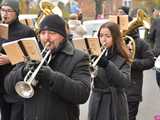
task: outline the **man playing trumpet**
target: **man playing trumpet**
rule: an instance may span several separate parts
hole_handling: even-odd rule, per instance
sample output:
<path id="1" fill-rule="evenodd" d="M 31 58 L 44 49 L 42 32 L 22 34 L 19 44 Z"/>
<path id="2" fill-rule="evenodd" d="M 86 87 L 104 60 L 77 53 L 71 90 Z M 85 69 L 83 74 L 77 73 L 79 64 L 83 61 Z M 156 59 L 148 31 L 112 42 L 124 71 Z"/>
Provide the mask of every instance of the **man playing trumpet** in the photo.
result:
<path id="1" fill-rule="evenodd" d="M 42 65 L 35 79 L 39 82 L 34 88 L 34 93 L 33 97 L 29 99 L 25 99 L 20 96 L 16 93 L 15 88 L 16 83 L 23 80 L 26 74 L 29 70 L 27 70 L 27 63 L 21 63 L 16 66 L 8 75 L 5 80 L 5 89 L 8 94 L 12 96 L 17 98 L 17 100 L 24 100 L 24 119 L 27 120 L 79 120 L 79 104 L 85 103 L 89 97 L 90 89 L 90 79 L 89 64 L 89 60 L 88 55 L 74 48 L 71 43 L 67 40 L 66 25 L 63 19 L 57 15 L 50 15 L 43 19 L 40 25 L 40 30 L 39 34 L 42 45 L 49 44 L 47 48 L 51 51 L 52 57 L 50 63 L 47 65 Z"/>

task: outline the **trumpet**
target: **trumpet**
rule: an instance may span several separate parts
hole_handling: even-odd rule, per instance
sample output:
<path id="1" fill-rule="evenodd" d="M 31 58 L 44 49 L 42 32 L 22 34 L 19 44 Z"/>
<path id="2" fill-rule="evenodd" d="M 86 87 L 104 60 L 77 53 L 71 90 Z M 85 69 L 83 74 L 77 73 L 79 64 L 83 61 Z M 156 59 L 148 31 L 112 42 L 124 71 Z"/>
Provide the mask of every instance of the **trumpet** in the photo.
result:
<path id="1" fill-rule="evenodd" d="M 107 44 L 104 43 L 101 48 L 102 50 L 102 52 L 100 54 L 94 61 L 92 60 L 90 61 L 93 61 L 90 66 L 91 66 L 91 77 L 94 78 L 96 74 L 97 68 L 97 64 L 101 58 L 104 54 L 104 52 L 107 57 L 108 52 L 108 48 L 104 46 Z"/>
<path id="2" fill-rule="evenodd" d="M 22 81 L 17 82 L 15 86 L 15 89 L 18 94 L 19 95 L 24 98 L 30 98 L 34 95 L 34 91 L 33 86 L 35 86 L 37 82 L 35 79 L 35 78 L 39 71 L 42 66 L 48 57 L 49 57 L 49 59 L 47 63 L 49 63 L 51 56 L 49 56 L 51 52 L 51 50 L 48 50 L 45 55 L 43 59 L 42 59 L 40 63 L 37 67 L 33 73 L 31 70 L 26 74 L 27 75 L 23 78 L 25 79 Z M 44 53 L 44 52 L 49 44 L 48 42 L 47 44 L 42 51 L 42 53 L 40 54 Z"/>

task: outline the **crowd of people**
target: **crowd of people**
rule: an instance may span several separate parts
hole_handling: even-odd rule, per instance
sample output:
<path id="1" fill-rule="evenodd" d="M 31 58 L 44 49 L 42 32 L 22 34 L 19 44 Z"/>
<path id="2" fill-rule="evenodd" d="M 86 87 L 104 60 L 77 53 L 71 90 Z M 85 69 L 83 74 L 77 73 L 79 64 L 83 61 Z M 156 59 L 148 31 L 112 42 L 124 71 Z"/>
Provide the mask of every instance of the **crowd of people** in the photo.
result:
<path id="1" fill-rule="evenodd" d="M 140 102 L 142 102 L 143 70 L 151 69 L 154 65 L 154 57 L 158 57 L 160 54 L 159 33 L 160 31 L 159 26 L 160 22 L 159 15 L 160 14 L 158 10 L 154 9 L 153 13 L 156 13 L 151 23 L 151 27 L 147 38 L 154 43 L 154 48 L 152 49 L 147 41 L 140 38 L 138 28 L 128 32 L 126 35 L 130 36 L 134 39 L 135 47 L 135 51 L 134 60 L 131 56 L 131 51 L 133 48 L 133 44 L 129 44 L 125 43 L 119 25 L 110 21 L 102 24 L 98 31 L 97 38 L 98 41 L 103 48 L 104 52 L 98 61 L 96 67 L 97 67 L 95 76 L 91 79 L 91 72 L 90 55 L 74 47 L 74 45 L 71 41 L 76 36 L 75 32 L 82 28 L 82 22 L 78 20 L 77 15 L 73 14 L 68 22 L 68 24 L 60 15 L 52 14 L 47 16 L 40 22 L 38 33 L 33 30 L 28 26 L 22 24 L 19 20 L 19 5 L 18 1 L 10 0 L 4 0 L 1 4 L 0 10 L 1 22 L 9 25 L 8 32 L 8 39 L 1 38 L 0 44 L 2 45 L 7 42 L 15 41 L 22 38 L 31 37 L 35 37 L 41 51 L 46 46 L 51 57 L 48 65 L 46 62 L 40 67 L 35 79 L 37 84 L 35 85 L 31 84 L 34 90 L 34 95 L 30 98 L 25 98 L 17 93 L 15 87 L 18 82 L 23 81 L 26 75 L 30 70 L 34 71 L 42 62 L 30 60 L 18 63 L 16 65 L 12 65 L 4 49 L 1 46 L 0 65 L 0 100 L 1 120 L 79 120 L 80 112 L 79 104 L 84 104 L 87 100 L 89 101 L 88 110 L 88 120 L 136 120 Z M 118 15 L 128 15 L 128 20 L 132 21 L 133 18 L 129 16 L 129 10 L 127 7 L 120 7 L 118 10 Z M 159 87 L 160 85 L 160 74 L 157 70 L 156 74 Z M 82 35 L 86 32 L 84 28 Z"/>

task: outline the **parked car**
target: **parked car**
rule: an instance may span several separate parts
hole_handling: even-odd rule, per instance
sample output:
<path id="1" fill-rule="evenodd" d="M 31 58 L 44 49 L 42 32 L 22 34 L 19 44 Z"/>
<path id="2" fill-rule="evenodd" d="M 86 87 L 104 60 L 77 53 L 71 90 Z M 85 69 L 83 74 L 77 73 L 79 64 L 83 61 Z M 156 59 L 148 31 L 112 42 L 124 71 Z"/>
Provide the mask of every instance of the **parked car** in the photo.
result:
<path id="1" fill-rule="evenodd" d="M 102 24 L 109 21 L 108 19 L 99 19 L 97 20 L 87 20 L 83 22 L 83 26 L 86 28 L 87 32 L 84 36 L 85 37 L 93 37 L 97 36 L 97 33 L 99 29 Z"/>

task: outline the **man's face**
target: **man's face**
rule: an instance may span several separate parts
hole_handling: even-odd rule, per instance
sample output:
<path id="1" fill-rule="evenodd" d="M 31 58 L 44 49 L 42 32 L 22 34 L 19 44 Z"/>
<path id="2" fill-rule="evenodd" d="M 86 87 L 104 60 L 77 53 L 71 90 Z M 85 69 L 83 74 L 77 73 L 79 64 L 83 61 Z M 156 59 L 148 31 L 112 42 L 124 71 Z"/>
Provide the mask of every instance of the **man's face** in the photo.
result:
<path id="1" fill-rule="evenodd" d="M 131 55 L 132 55 L 134 51 L 132 50 L 134 50 L 133 46 L 134 48 L 133 43 L 132 41 L 129 41 L 127 45 L 129 51 Z"/>
<path id="2" fill-rule="evenodd" d="M 2 22 L 7 24 L 11 24 L 17 17 L 17 15 L 15 11 L 16 10 L 14 10 L 9 6 L 2 6 L 0 10 L 1 14 Z"/>
<path id="3" fill-rule="evenodd" d="M 40 38 L 41 42 L 43 45 L 44 46 L 49 43 L 49 46 L 48 44 L 47 48 L 52 50 L 58 48 L 58 47 L 60 44 L 61 43 L 64 41 L 64 37 L 58 33 L 54 32 L 55 31 L 42 30 L 40 33 Z"/>
<path id="4" fill-rule="evenodd" d="M 159 17 L 160 15 L 160 11 L 156 9 L 155 9 L 153 13 L 153 17 Z"/>

